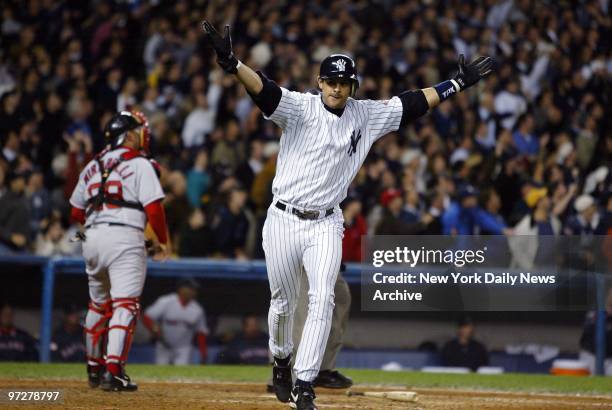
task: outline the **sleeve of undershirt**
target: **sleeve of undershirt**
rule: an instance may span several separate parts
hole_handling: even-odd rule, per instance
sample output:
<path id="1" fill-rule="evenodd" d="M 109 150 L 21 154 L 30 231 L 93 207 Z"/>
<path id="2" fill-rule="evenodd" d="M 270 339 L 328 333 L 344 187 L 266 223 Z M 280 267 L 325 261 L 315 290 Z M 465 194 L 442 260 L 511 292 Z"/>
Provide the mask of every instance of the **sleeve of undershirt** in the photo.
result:
<path id="1" fill-rule="evenodd" d="M 407 91 L 402 93 L 398 96 L 402 104 L 402 117 L 400 126 L 404 126 L 413 121 L 426 114 L 429 109 L 429 105 L 423 91 L 419 90 L 412 91 Z"/>
<path id="2" fill-rule="evenodd" d="M 267 78 L 260 70 L 256 72 L 261 79 L 263 87 L 259 94 L 255 95 L 249 93 L 252 99 L 261 111 L 268 117 L 274 113 L 280 102 L 282 97 L 282 89 L 275 82 Z"/>

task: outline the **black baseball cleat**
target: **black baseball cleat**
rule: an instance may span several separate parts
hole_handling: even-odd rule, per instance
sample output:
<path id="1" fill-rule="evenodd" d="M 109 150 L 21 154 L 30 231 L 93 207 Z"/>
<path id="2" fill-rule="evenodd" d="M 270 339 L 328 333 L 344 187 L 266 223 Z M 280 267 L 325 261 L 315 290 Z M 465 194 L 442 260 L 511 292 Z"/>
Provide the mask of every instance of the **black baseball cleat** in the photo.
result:
<path id="1" fill-rule="evenodd" d="M 112 391 L 116 392 L 123 391 L 136 391 L 138 387 L 137 384 L 132 383 L 129 377 L 124 372 L 120 375 L 114 375 L 108 371 L 103 374 L 100 386 L 100 388 L 105 391 Z"/>
<path id="2" fill-rule="evenodd" d="M 351 378 L 345 376 L 336 370 L 325 370 L 320 372 L 313 382 L 314 387 L 320 387 L 334 389 L 343 389 L 351 387 L 353 383 Z"/>
<path id="3" fill-rule="evenodd" d="M 278 400 L 285 403 L 289 402 L 292 386 L 292 377 L 291 372 L 290 357 L 281 361 L 284 363 L 279 363 L 279 360 L 275 358 L 274 361 L 272 383 L 276 396 Z"/>
<path id="4" fill-rule="evenodd" d="M 87 365 L 88 383 L 91 388 L 96 388 L 100 385 L 101 379 L 102 374 L 104 370 L 104 366 L 95 366 Z"/>
<path id="5" fill-rule="evenodd" d="M 313 400 L 316 398 L 313 388 L 311 386 L 305 387 L 296 385 L 291 392 L 290 397 L 290 406 L 299 410 L 316 410 L 318 409 Z"/>

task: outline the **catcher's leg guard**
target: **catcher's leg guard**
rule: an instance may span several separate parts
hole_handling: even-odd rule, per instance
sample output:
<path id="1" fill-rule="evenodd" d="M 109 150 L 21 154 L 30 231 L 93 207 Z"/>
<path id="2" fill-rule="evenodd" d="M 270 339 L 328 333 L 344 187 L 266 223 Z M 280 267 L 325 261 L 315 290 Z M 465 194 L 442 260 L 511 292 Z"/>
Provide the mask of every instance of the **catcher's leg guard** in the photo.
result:
<path id="1" fill-rule="evenodd" d="M 100 383 L 100 377 L 105 365 L 104 354 L 105 356 L 106 336 L 108 322 L 112 315 L 111 306 L 110 301 L 105 303 L 98 303 L 90 301 L 86 317 L 84 330 L 85 334 L 88 382 L 91 387 L 97 387 Z"/>
<path id="2" fill-rule="evenodd" d="M 111 305 L 110 301 L 101 304 L 90 300 L 85 321 L 85 328 L 86 350 L 88 365 L 93 366 L 97 366 L 104 365 L 105 343 L 105 339 L 107 330 L 108 322 L 112 315 Z"/>
<path id="3" fill-rule="evenodd" d="M 140 306 L 137 298 L 120 298 L 112 300 L 112 317 L 109 324 L 107 351 L 106 361 L 108 370 L 113 374 L 121 372 L 127 360 L 138 315 Z"/>

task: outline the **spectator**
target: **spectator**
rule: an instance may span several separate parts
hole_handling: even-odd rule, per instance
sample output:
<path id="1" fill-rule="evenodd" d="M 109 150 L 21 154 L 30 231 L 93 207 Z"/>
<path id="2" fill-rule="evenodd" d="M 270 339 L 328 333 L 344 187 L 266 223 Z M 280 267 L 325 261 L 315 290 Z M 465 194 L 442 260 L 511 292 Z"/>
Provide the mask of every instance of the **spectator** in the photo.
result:
<path id="1" fill-rule="evenodd" d="M 208 153 L 203 148 L 197 151 L 193 167 L 187 174 L 187 193 L 189 200 L 190 206 L 195 208 L 201 206 L 203 202 L 203 196 L 208 190 L 211 184 L 211 179 L 207 170 L 208 166 Z"/>
<path id="2" fill-rule="evenodd" d="M 343 212 L 345 229 L 342 244 L 342 254 L 344 262 L 362 262 L 362 242 L 362 236 L 367 235 L 367 225 L 365 219 L 361 214 L 362 206 L 361 202 L 358 199 L 349 197 L 345 202 Z"/>
<path id="3" fill-rule="evenodd" d="M 31 222 L 30 231 L 34 236 L 41 228 L 41 223 L 51 215 L 51 203 L 49 193 L 44 184 L 43 174 L 39 169 L 35 169 L 30 173 L 25 191 L 28 198 L 31 214 Z"/>
<path id="4" fill-rule="evenodd" d="M 485 190 L 479 199 L 481 208 L 480 207 L 481 218 L 488 218 L 494 221 L 499 226 L 506 226 L 503 216 L 499 214 L 501 207 L 501 200 L 494 188 L 490 188 Z M 485 228 L 483 228 L 480 233 L 486 235 L 500 234 L 498 230 L 489 231 Z"/>
<path id="5" fill-rule="evenodd" d="M 5 303 L 0 310 L 0 361 L 34 361 L 38 360 L 38 353 L 36 347 L 36 342 L 33 337 L 26 332 L 14 326 L 14 313 L 13 308 L 9 305 Z"/>
<path id="6" fill-rule="evenodd" d="M 34 248 L 36 254 L 42 256 L 72 256 L 77 255 L 79 250 L 75 248 L 75 243 L 71 242 L 70 239 L 65 230 L 60 219 L 56 217 L 57 218 L 52 218 L 46 222 L 38 236 L 35 243 Z"/>
<path id="7" fill-rule="evenodd" d="M 462 367 L 466 367 L 475 372 L 480 367 L 489 365 L 489 354 L 487 349 L 484 344 L 474 339 L 475 329 L 472 320 L 468 317 L 464 317 L 459 321 L 457 329 L 457 336 L 443 346 L 441 353 L 442 361 L 445 366 Z"/>
<path id="8" fill-rule="evenodd" d="M 509 81 L 504 89 L 495 96 L 494 105 L 496 113 L 501 119 L 501 125 L 508 130 L 513 128 L 518 118 L 527 111 L 527 104 L 525 98 L 520 94 L 518 82 L 514 79 Z"/>
<path id="9" fill-rule="evenodd" d="M 537 138 L 534 134 L 534 123 L 532 115 L 528 114 L 523 114 L 518 120 L 516 129 L 512 135 L 515 147 L 517 148 L 519 153 L 530 156 L 536 156 L 539 151 L 539 142 Z"/>
<path id="10" fill-rule="evenodd" d="M 555 249 L 554 243 L 548 237 L 559 235 L 561 228 L 561 224 L 557 217 L 552 214 L 551 209 L 551 201 L 547 194 L 547 188 L 533 188 L 527 193 L 526 203 L 532 208 L 532 212 L 524 217 L 515 227 L 514 231 L 517 236 L 509 239 L 509 244 L 512 254 L 512 267 L 529 270 L 535 266 L 548 265 L 553 261 Z"/>
<path id="11" fill-rule="evenodd" d="M 416 234 L 423 231 L 434 219 L 428 214 L 424 214 L 418 221 L 411 223 L 406 222 L 400 219 L 400 216 L 403 205 L 403 201 L 401 191 L 394 189 L 387 189 L 381 196 L 381 204 L 384 206 L 383 215 L 377 227 L 376 232 L 379 235 L 409 235 Z"/>
<path id="12" fill-rule="evenodd" d="M 222 139 L 216 143 L 215 147 L 212 152 L 211 159 L 211 163 L 216 167 L 220 167 L 225 169 L 229 172 L 234 173 L 238 166 L 243 160 L 243 152 L 244 154 L 243 144 L 240 139 L 240 129 L 238 123 L 235 119 L 231 119 L 226 124 Z"/>
<path id="13" fill-rule="evenodd" d="M 81 322 L 81 312 L 76 305 L 69 305 L 64 308 L 64 315 L 62 325 L 56 329 L 52 337 L 51 350 L 52 360 L 59 362 L 77 362 L 82 363 L 86 361 L 85 357 L 86 353 L 84 342 L 84 331 Z"/>
<path id="14" fill-rule="evenodd" d="M 38 128 L 43 142 L 40 161 L 37 165 L 41 166 L 41 170 L 45 176 L 46 186 L 48 189 L 52 179 L 53 174 L 50 169 L 51 164 L 55 148 L 61 143 L 62 139 L 63 124 L 64 118 L 63 109 L 64 103 L 60 95 L 56 92 L 49 93 L 44 101 L 43 108 L 44 112 L 41 120 L 38 124 Z"/>
<path id="15" fill-rule="evenodd" d="M 241 163 L 236 172 L 236 176 L 243 186 L 248 187 L 252 186 L 256 176 L 261 172 L 264 166 L 264 143 L 260 140 L 256 139 L 251 141 L 249 158 L 245 162 Z"/>
<path id="16" fill-rule="evenodd" d="M 138 93 L 138 84 L 135 78 L 129 77 L 125 82 L 118 96 L 117 101 L 117 106 L 116 110 L 119 111 L 129 110 L 137 104 L 136 94 Z"/>
<path id="17" fill-rule="evenodd" d="M 240 333 L 233 338 L 219 355 L 216 361 L 221 364 L 265 365 L 269 364 L 268 341 L 268 337 L 266 333 L 262 331 L 258 317 L 252 314 L 248 314 L 242 317 L 242 329 Z"/>
<path id="18" fill-rule="evenodd" d="M 414 189 L 408 189 L 405 194 L 405 201 L 400 213 L 400 219 L 407 223 L 414 223 L 418 221 L 421 214 L 420 204 L 420 200 L 418 192 Z"/>
<path id="19" fill-rule="evenodd" d="M 459 190 L 458 197 L 458 201 L 453 201 L 442 216 L 443 234 L 464 235 L 472 235 L 476 233 L 476 228 L 479 227 L 480 229 L 489 233 L 498 235 L 506 233 L 510 233 L 503 222 L 488 212 L 481 209 L 478 205 L 477 198 L 480 192 L 471 185 L 463 185 Z"/>
<path id="20" fill-rule="evenodd" d="M 10 166 L 14 166 L 15 163 L 20 152 L 20 142 L 18 134 L 13 130 L 8 130 L 8 135 L 5 140 L 2 151 L 2 157 Z"/>
<path id="21" fill-rule="evenodd" d="M 582 195 L 577 198 L 574 203 L 574 207 L 577 213 L 575 216 L 570 217 L 564 230 L 565 234 L 570 235 L 587 235 L 596 234 L 605 235 L 607 232 L 607 227 L 605 226 L 605 222 L 601 217 L 598 211 L 597 204 L 592 196 L 588 195 Z"/>
<path id="22" fill-rule="evenodd" d="M 143 321 L 156 342 L 155 355 L 156 364 L 164 364 L 185 365 L 191 363 L 192 349 L 192 343 L 196 339 L 199 350 L 201 364 L 205 364 L 207 357 L 207 342 L 208 330 L 205 312 L 196 299 L 200 286 L 194 279 L 187 278 L 179 281 L 176 292 L 159 297 L 151 306 L 146 309 Z"/>
<path id="23" fill-rule="evenodd" d="M 206 136 L 214 130 L 217 113 L 217 107 L 222 91 L 221 87 L 217 82 L 210 85 L 207 95 L 203 92 L 199 92 L 194 96 L 195 106 L 186 118 L 183 127 L 181 136 L 184 148 L 197 148 L 203 146 L 206 141 Z M 220 77 L 219 73 L 216 73 L 216 78 Z"/>
<path id="24" fill-rule="evenodd" d="M 217 213 L 215 222 L 213 227 L 216 244 L 216 248 L 223 257 L 243 259 L 247 258 L 245 248 L 249 226 L 249 222 L 244 209 L 247 197 L 246 192 L 239 187 L 230 191 L 227 197 L 226 203 L 221 207 Z"/>
<path id="25" fill-rule="evenodd" d="M 272 184 L 276 169 L 276 164 L 279 147 L 277 143 L 269 142 L 264 146 L 264 156 L 266 160 L 261 171 L 254 177 L 250 195 L 251 199 L 259 213 L 265 212 L 272 201 Z"/>
<path id="26" fill-rule="evenodd" d="M 180 241 L 179 256 L 184 257 L 202 257 L 211 256 L 214 252 L 214 234 L 212 230 L 208 225 L 205 213 L 199 208 L 194 208 L 191 212 L 187 224 L 182 228 L 179 241 Z"/>
<path id="27" fill-rule="evenodd" d="M 167 194 L 164 204 L 167 220 L 168 228 L 172 242 L 174 242 L 180 250 L 179 234 L 181 227 L 187 223 L 187 219 L 190 212 L 190 207 L 189 200 L 186 193 L 186 180 L 184 175 L 178 171 L 174 171 L 167 176 L 165 191 Z"/>
<path id="28" fill-rule="evenodd" d="M 68 134 L 64 135 L 64 140 L 68 146 L 68 152 L 67 165 L 64 176 L 64 194 L 66 199 L 68 199 L 77 183 L 80 172 L 87 163 L 93 159 L 94 154 L 93 147 L 93 143 L 90 136 L 92 131 L 86 132 L 78 129 L 72 134 Z"/>
<path id="29" fill-rule="evenodd" d="M 399 216 L 403 203 L 402 195 L 400 190 L 393 188 L 391 188 L 384 191 L 380 196 L 380 201 L 381 217 L 376 226 L 375 234 L 379 235 L 392 234 L 390 231 L 395 229 L 399 220 Z"/>
<path id="30" fill-rule="evenodd" d="M 422 232 L 423 235 L 442 235 L 442 226 L 441 217 L 444 211 L 445 194 L 442 192 L 434 192 L 429 195 L 428 204 L 429 208 L 428 208 L 425 213 L 431 216 L 432 220 Z"/>
<path id="31" fill-rule="evenodd" d="M 14 171 L 11 172 L 6 179 L 8 190 L 4 184 L 5 176 L 4 169 L 0 165 L 0 253 L 8 254 L 16 252 L 21 252 L 25 250 L 28 244 L 30 236 L 30 212 L 28 202 L 24 195 L 25 185 L 25 174 Z"/>

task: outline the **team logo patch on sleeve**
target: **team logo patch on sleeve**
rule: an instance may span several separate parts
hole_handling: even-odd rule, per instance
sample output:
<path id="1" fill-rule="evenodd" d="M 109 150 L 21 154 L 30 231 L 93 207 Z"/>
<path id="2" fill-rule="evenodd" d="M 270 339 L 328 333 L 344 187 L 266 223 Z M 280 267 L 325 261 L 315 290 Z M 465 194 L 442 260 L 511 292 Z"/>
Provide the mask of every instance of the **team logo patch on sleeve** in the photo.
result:
<path id="1" fill-rule="evenodd" d="M 350 157 L 351 156 L 355 153 L 356 153 L 357 145 L 361 137 L 361 131 L 359 130 L 356 136 L 355 131 L 352 132 L 351 137 L 350 146 L 347 153 Z"/>

